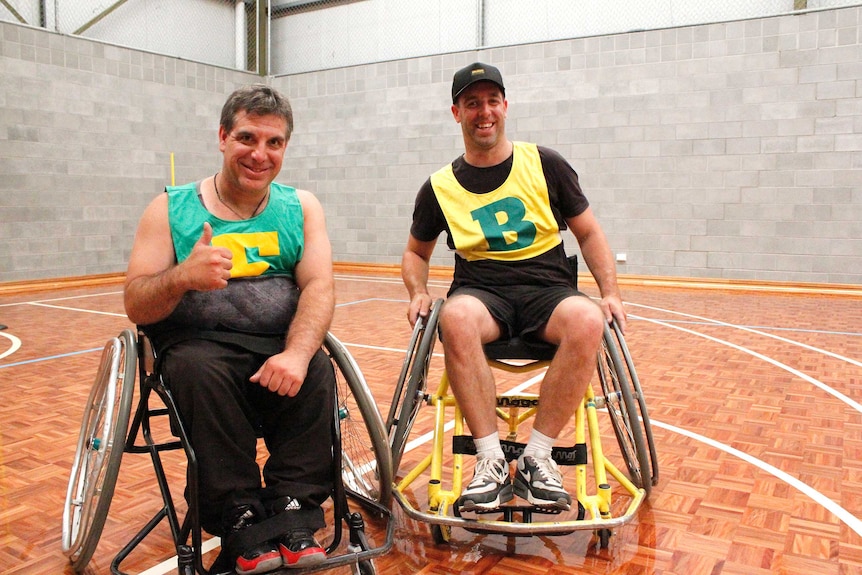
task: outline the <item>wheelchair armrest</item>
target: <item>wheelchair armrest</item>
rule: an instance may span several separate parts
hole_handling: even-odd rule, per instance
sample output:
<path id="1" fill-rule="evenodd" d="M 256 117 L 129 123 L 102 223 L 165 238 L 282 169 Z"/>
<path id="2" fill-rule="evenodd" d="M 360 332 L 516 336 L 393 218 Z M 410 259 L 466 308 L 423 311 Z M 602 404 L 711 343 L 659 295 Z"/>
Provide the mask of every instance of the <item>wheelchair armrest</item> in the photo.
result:
<path id="1" fill-rule="evenodd" d="M 499 340 L 485 344 L 484 349 L 486 355 L 489 359 L 498 360 L 531 360 L 544 361 L 553 359 L 557 347 L 551 343 L 528 342 L 517 337 L 507 340 Z"/>

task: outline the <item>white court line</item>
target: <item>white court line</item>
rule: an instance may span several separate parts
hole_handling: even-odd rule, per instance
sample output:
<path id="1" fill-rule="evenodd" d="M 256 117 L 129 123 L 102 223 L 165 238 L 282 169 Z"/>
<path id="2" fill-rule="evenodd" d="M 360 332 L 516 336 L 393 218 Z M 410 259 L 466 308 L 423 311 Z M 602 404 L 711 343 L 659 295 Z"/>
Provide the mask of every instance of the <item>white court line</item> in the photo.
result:
<path id="1" fill-rule="evenodd" d="M 862 413 L 862 405 L 835 389 L 806 374 L 779 361 L 734 343 L 704 334 L 663 321 L 631 315 L 638 319 L 661 325 L 670 328 L 679 330 L 732 348 L 762 360 L 788 372 L 806 381 L 819 388 L 843 402 L 854 409 Z"/>
<path id="2" fill-rule="evenodd" d="M 139 575 L 164 575 L 164 574 L 177 569 L 177 557 L 174 556 L 140 573 Z M 220 537 L 214 537 L 202 542 L 201 548 L 202 554 L 204 554 L 220 546 Z"/>
<path id="3" fill-rule="evenodd" d="M 651 426 L 661 428 L 682 435 L 720 450 L 762 470 L 793 487 L 829 511 L 856 533 L 862 536 L 862 521 L 837 503 L 802 481 L 758 458 L 722 443 L 691 431 L 655 420 L 650 419 Z M 433 430 L 407 443 L 405 453 L 433 440 Z M 539 374 L 506 392 L 507 395 L 513 395 L 538 382 L 544 374 Z M 454 427 L 454 419 L 445 424 L 444 431 L 451 431 Z"/>
<path id="4" fill-rule="evenodd" d="M 71 296 L 66 296 L 57 298 L 53 298 L 41 300 L 34 300 L 37 302 L 46 302 L 70 300 L 87 298 L 108 296 L 109 295 L 116 295 L 124 292 L 119 291 L 115 291 L 113 292 L 104 292 L 95 294 L 91 294 Z M 32 303 L 34 303 L 26 301 L 24 302 L 17 302 L 0 304 L 0 307 L 7 307 Z"/>
<path id="5" fill-rule="evenodd" d="M 696 433 L 651 419 L 651 425 L 685 436 L 725 452 L 761 469 L 793 487 L 807 496 L 820 505 L 828 510 L 859 535 L 862 536 L 862 520 L 856 517 L 838 504 L 810 486 L 785 472 L 759 459 L 739 450 Z"/>
<path id="6" fill-rule="evenodd" d="M 862 535 L 862 521 L 838 504 L 809 485 L 781 470 L 751 455 L 699 434 L 677 427 L 657 421 L 651 420 L 652 425 L 690 438 L 725 452 L 761 469 L 796 489 L 833 514 L 857 534 Z M 858 411 L 862 411 L 862 406 L 845 395 L 800 371 L 769 357 L 733 343 L 703 334 L 665 322 L 648 318 L 632 316 L 636 318 L 672 328 L 725 345 L 774 365 L 795 375 L 833 395 Z M 642 307 L 694 318 L 716 324 L 770 337 L 789 344 L 795 345 L 833 357 L 857 365 L 861 365 L 857 361 L 799 342 L 757 330 L 697 316 L 643 305 Z M 409 451 L 433 440 L 433 431 L 414 439 L 405 446 L 405 451 Z M 539 374 L 505 393 L 510 395 L 515 394 L 539 381 L 544 374 Z M 454 428 L 454 421 L 450 421 L 443 427 L 447 432 Z"/>
<path id="7" fill-rule="evenodd" d="M 39 302 L 27 302 L 27 305 L 57 309 L 72 311 L 89 313 L 119 317 L 127 317 L 125 313 L 119 314 L 121 313 L 108 312 L 86 309 L 69 307 L 65 306 L 51 305 Z"/>
<path id="8" fill-rule="evenodd" d="M 862 522 L 839 505 L 806 484 L 784 472 L 750 455 L 690 431 L 652 420 L 653 425 L 691 438 L 721 450 L 745 461 L 771 474 L 792 486 L 834 514 L 858 534 L 862 536 Z M 641 317 L 640 319 L 680 330 L 733 348 L 752 355 L 788 371 L 796 375 L 840 399 L 858 411 L 862 411 L 862 406 L 839 392 L 801 372 L 770 358 L 729 342 L 657 320 Z M 718 325 L 722 325 L 766 336 L 843 360 L 855 365 L 862 365 L 855 360 L 778 336 L 749 328 L 669 310 L 661 310 L 666 312 L 699 319 Z M 176 558 L 172 558 L 140 574 L 142 575 L 161 575 L 176 568 Z M 126 315 L 60 306 L 53 306 L 37 302 L 19 302 L 0 306 L 20 305 L 26 303 L 48 307 L 123 317 Z M 385 280 L 362 277 L 346 276 L 335 276 L 340 279 L 373 283 L 383 283 L 400 284 L 400 279 Z M 408 443 L 405 450 L 411 450 L 430 440 L 433 434 L 428 433 Z M 513 394 L 535 383 L 542 375 L 538 375 L 506 393 Z M 206 552 L 217 547 L 221 543 L 217 537 L 204 542 L 202 551 Z M 405 353 L 405 350 L 355 344 L 344 344 L 349 346 Z M 67 297 L 40 301 L 55 301 L 116 294 L 120 292 Z M 638 304 L 627 304 L 656 310 L 660 309 Z M 16 347 L 0 357 L 5 357 L 20 346 L 20 339 Z M 448 283 L 440 281 L 435 284 L 445 288 Z M 455 426 L 453 421 L 446 425 L 447 430 Z M 0 331 L 0 336 L 15 338 Z"/>
<path id="9" fill-rule="evenodd" d="M 403 285 L 403 280 L 399 277 L 383 278 L 368 276 L 355 276 L 351 275 L 335 274 L 335 279 L 339 279 L 347 281 L 358 281 L 370 283 L 381 283 L 397 285 Z M 435 287 L 448 288 L 451 282 L 449 281 L 429 279 L 428 284 L 429 287 Z"/>
<path id="10" fill-rule="evenodd" d="M 714 319 L 656 307 L 640 304 L 629 304 L 638 307 L 658 311 L 695 319 L 713 324 L 732 328 L 756 334 L 762 336 L 770 338 L 829 356 L 854 365 L 858 367 L 862 367 L 862 362 L 842 355 L 793 340 L 764 331 L 734 324 L 729 323 Z"/>
<path id="11" fill-rule="evenodd" d="M 1 354 L 0 352 L 0 360 L 12 354 L 18 350 L 21 346 L 21 340 L 17 337 L 4 331 L 0 331 L 0 337 L 8 338 L 11 342 L 11 347 Z"/>

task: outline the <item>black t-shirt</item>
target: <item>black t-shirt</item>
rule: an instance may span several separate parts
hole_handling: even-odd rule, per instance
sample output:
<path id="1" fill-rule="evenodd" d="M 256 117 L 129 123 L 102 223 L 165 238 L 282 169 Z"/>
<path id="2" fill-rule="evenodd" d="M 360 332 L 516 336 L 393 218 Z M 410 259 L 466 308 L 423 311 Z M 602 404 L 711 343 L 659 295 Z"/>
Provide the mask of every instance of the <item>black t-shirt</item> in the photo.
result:
<path id="1" fill-rule="evenodd" d="M 508 262 L 493 260 L 479 260 L 468 262 L 456 252 L 454 281 L 451 289 L 465 285 L 571 285 L 571 279 L 564 248 L 561 242 L 557 247 L 539 256 L 527 260 Z M 538 146 L 538 152 L 547 185 L 551 208 L 560 230 L 566 230 L 565 219 L 579 215 L 585 211 L 590 204 L 580 188 L 577 174 L 568 162 L 555 150 Z M 433 189 L 430 178 L 421 186 L 415 202 L 411 235 L 421 241 L 434 241 L 442 231 L 447 233 L 447 245 L 454 250 L 454 244 L 444 215 Z M 497 166 L 482 168 L 469 165 L 462 155 L 452 162 L 453 172 L 460 185 L 472 193 L 481 194 L 490 192 L 500 187 L 509 176 L 513 163 L 513 155 Z"/>

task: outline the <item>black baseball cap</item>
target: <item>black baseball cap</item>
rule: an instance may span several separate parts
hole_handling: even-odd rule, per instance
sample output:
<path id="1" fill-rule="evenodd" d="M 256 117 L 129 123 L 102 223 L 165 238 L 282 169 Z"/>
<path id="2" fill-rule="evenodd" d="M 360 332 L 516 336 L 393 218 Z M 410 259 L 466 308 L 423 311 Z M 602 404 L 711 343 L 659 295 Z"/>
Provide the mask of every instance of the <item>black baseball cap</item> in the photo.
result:
<path id="1" fill-rule="evenodd" d="M 452 99 L 454 105 L 462 92 L 471 85 L 479 81 L 491 81 L 497 85 L 505 97 L 505 89 L 501 73 L 496 67 L 479 62 L 475 62 L 459 70 L 454 74 L 452 86 Z"/>

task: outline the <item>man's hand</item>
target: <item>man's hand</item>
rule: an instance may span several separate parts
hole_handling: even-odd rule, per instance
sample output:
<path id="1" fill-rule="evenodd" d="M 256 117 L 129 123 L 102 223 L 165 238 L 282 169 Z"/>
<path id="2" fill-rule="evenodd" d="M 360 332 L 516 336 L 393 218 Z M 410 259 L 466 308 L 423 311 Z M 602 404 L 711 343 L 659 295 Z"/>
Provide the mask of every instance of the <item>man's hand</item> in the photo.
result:
<path id="1" fill-rule="evenodd" d="M 415 326 L 416 323 L 419 317 L 427 318 L 429 314 L 432 302 L 430 295 L 426 293 L 422 293 L 414 296 L 411 301 L 408 308 L 407 315 L 411 326 Z"/>
<path id="2" fill-rule="evenodd" d="M 618 295 L 603 297 L 600 302 L 600 306 L 608 323 L 612 320 L 619 326 L 621 332 L 625 333 L 625 331 L 627 320 L 627 315 L 621 299 Z"/>
<path id="3" fill-rule="evenodd" d="M 182 263 L 186 277 L 192 289 L 200 291 L 208 291 L 226 288 L 230 276 L 230 271 L 233 267 L 231 250 L 223 247 L 215 247 L 211 245 L 213 231 L 210 223 L 206 222 L 203 225 L 203 232 L 186 261 Z"/>
<path id="4" fill-rule="evenodd" d="M 294 397 L 298 394 L 307 374 L 308 361 L 301 360 L 294 354 L 284 351 L 267 359 L 267 360 L 255 374 L 250 377 L 250 381 L 258 384 L 280 395 Z"/>

